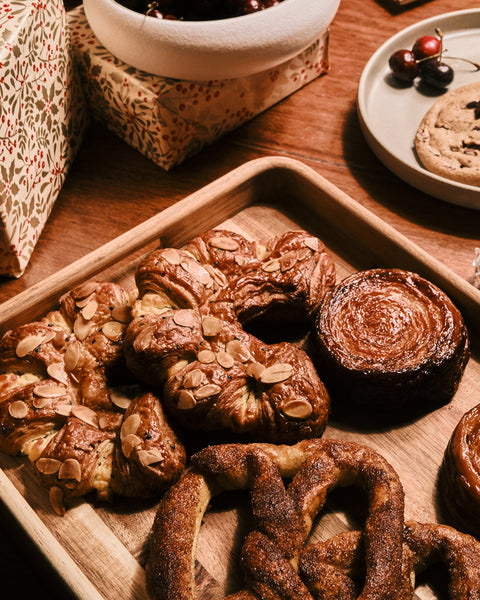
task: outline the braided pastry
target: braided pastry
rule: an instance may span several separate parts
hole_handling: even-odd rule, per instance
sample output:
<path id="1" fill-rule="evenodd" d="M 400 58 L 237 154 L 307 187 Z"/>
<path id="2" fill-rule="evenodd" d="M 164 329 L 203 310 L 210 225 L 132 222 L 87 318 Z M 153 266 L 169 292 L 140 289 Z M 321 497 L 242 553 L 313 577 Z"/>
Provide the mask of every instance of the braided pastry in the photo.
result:
<path id="1" fill-rule="evenodd" d="M 440 473 L 440 489 L 444 506 L 456 525 L 480 538 L 480 403 L 468 411 L 462 416 L 451 437 L 446 448 Z"/>
<path id="2" fill-rule="evenodd" d="M 480 598 L 480 544 L 475 538 L 461 533 L 449 526 L 432 523 L 407 522 L 404 531 L 403 562 L 402 576 L 396 594 L 397 600 L 412 600 L 415 588 L 415 578 L 430 565 L 441 562 L 449 575 L 449 595 L 452 600 L 472 600 Z M 326 541 L 306 546 L 301 556 L 300 565 L 300 572 L 315 600 L 354 600 L 358 597 L 359 587 L 365 567 L 365 553 L 363 545 L 363 535 L 361 531 L 351 531 L 334 536 Z"/>
<path id="3" fill-rule="evenodd" d="M 299 560 L 314 519 L 324 505 L 327 494 L 335 486 L 357 481 L 366 489 L 369 498 L 370 512 L 365 528 L 364 538 L 368 560 L 368 570 L 362 598 L 393 599 L 402 574 L 403 490 L 397 475 L 388 463 L 374 451 L 356 443 L 318 440 L 302 440 L 294 446 L 276 446 L 262 443 L 221 445 L 205 448 L 191 458 L 195 468 L 173 485 L 161 501 L 152 529 L 149 556 L 146 569 L 147 588 L 153 600 L 192 600 L 194 587 L 194 556 L 200 525 L 210 499 L 221 491 L 231 489 L 252 489 L 252 510 L 257 529 L 247 536 L 242 552 L 242 565 L 246 574 L 247 590 L 242 592 L 247 598 L 312 599 L 311 594 L 297 572 Z M 282 478 L 291 479 L 290 485 L 285 489 Z"/>
<path id="4" fill-rule="evenodd" d="M 184 467 L 186 458 L 184 449 L 166 420 L 158 399 L 139 385 L 128 375 L 123 356 L 122 341 L 131 310 L 131 297 L 116 284 L 92 282 L 78 287 L 62 298 L 58 310 L 50 312 L 41 321 L 29 323 L 6 333 L 0 341 L 0 450 L 10 454 L 28 454 L 41 484 L 50 491 L 51 504 L 59 514 L 63 514 L 66 500 L 93 492 L 102 500 L 109 499 L 114 493 L 126 496 L 143 497 L 163 489 L 179 477 Z"/>
<path id="5" fill-rule="evenodd" d="M 423 410 L 449 402 L 456 390 L 470 354 L 469 339 L 461 314 L 446 295 L 441 290 L 417 274 L 397 269 L 374 269 L 353 274 L 327 292 L 318 314 L 314 339 L 315 350 L 318 355 L 318 368 L 334 400 L 356 406 L 370 406 L 387 411 L 407 407 Z"/>
<path id="6" fill-rule="evenodd" d="M 183 427 L 207 431 L 227 431 L 250 436 L 257 440 L 293 443 L 304 438 L 315 437 L 323 432 L 329 413 L 329 396 L 306 352 L 290 343 L 266 344 L 243 329 L 242 325 L 268 313 L 281 312 L 285 318 L 312 318 L 325 291 L 333 285 L 335 277 L 334 263 L 321 242 L 304 232 L 289 232 L 261 247 L 232 232 L 214 230 L 191 241 L 184 250 L 169 248 L 153 252 L 138 269 L 136 280 L 140 297 L 133 309 L 134 318 L 125 336 L 125 354 L 129 368 L 141 380 L 163 391 L 164 405 Z"/>

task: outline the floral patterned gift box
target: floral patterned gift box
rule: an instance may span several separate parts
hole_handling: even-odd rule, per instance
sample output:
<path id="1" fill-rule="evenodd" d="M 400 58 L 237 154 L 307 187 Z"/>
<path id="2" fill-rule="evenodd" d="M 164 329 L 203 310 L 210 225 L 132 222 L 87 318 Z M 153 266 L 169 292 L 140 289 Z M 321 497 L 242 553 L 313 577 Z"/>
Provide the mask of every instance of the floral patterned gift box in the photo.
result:
<path id="1" fill-rule="evenodd" d="M 0 275 L 17 277 L 23 274 L 40 234 L 53 206 L 78 148 L 88 121 L 88 116 L 79 78 L 73 68 L 70 37 L 62 0 L 0 0 Z"/>
<path id="2" fill-rule="evenodd" d="M 89 26 L 82 7 L 78 7 L 68 15 L 74 45 L 92 116 L 102 124 L 163 168 L 168 170 L 194 154 L 202 148 L 300 88 L 328 70 L 328 31 L 324 32 L 314 44 L 295 58 L 272 70 L 242 78 L 198 83 L 154 76 L 131 67 L 116 58 L 100 44 Z"/>

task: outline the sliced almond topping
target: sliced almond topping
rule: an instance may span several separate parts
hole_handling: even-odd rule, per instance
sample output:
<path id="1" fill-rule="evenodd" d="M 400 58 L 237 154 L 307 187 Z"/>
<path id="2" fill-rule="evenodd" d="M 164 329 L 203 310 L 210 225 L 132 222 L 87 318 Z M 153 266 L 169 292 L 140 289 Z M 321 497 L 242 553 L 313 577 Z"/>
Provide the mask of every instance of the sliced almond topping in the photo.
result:
<path id="1" fill-rule="evenodd" d="M 69 417 L 72 413 L 72 405 L 70 404 L 57 404 L 55 408 L 55 412 L 60 415 L 65 417 Z"/>
<path id="2" fill-rule="evenodd" d="M 65 514 L 64 499 L 64 494 L 62 489 L 57 486 L 52 486 L 49 491 L 49 497 L 52 507 L 57 515 L 62 516 Z"/>
<path id="3" fill-rule="evenodd" d="M 141 439 L 137 436 L 133 434 L 128 434 L 122 441 L 122 452 L 127 458 L 130 457 L 131 453 L 134 449 L 136 447 L 141 444 Z"/>
<path id="4" fill-rule="evenodd" d="M 263 244 L 258 243 L 256 246 L 256 255 L 259 260 L 264 260 L 268 252 L 267 247 Z"/>
<path id="5" fill-rule="evenodd" d="M 96 412 L 89 408 L 85 406 L 81 405 L 72 405 L 71 410 L 71 414 L 82 421 L 95 427 L 99 426 L 98 425 L 98 418 Z"/>
<path id="6" fill-rule="evenodd" d="M 85 307 L 82 308 L 81 313 L 84 319 L 87 321 L 91 320 L 94 316 L 98 308 L 98 303 L 94 298 L 87 303 Z"/>
<path id="7" fill-rule="evenodd" d="M 285 272 L 289 270 L 294 267 L 297 261 L 297 257 L 296 253 L 293 252 L 289 252 L 280 258 L 280 267 L 282 272 Z"/>
<path id="8" fill-rule="evenodd" d="M 114 306 L 111 312 L 111 315 L 114 320 L 123 323 L 129 323 L 132 318 L 131 307 L 127 305 L 118 305 Z"/>
<path id="9" fill-rule="evenodd" d="M 307 248 L 303 248 L 298 251 L 297 256 L 298 261 L 301 261 L 308 257 L 310 257 L 312 256 L 311 251 Z"/>
<path id="10" fill-rule="evenodd" d="M 203 285 L 207 285 L 210 281 L 210 275 L 206 269 L 198 263 L 192 259 L 186 259 L 181 262 L 182 268 L 188 273 L 196 280 Z"/>
<path id="11" fill-rule="evenodd" d="M 190 389 L 195 388 L 199 386 L 202 380 L 203 374 L 200 369 L 194 369 L 186 373 L 182 380 L 182 384 L 184 388 Z"/>
<path id="12" fill-rule="evenodd" d="M 247 366 L 246 370 L 246 374 L 251 377 L 256 378 L 254 379 L 259 380 L 262 374 L 265 370 L 265 367 L 261 364 L 257 362 L 252 362 Z"/>
<path id="13" fill-rule="evenodd" d="M 169 264 L 174 265 L 179 265 L 180 263 L 180 255 L 178 251 L 174 248 L 168 248 L 164 250 L 163 250 L 161 254 L 161 255 Z"/>
<path id="14" fill-rule="evenodd" d="M 68 378 L 64 368 L 63 364 L 59 362 L 55 362 L 48 365 L 47 370 L 48 375 L 53 379 L 68 386 Z"/>
<path id="15" fill-rule="evenodd" d="M 40 457 L 42 453 L 48 442 L 48 437 L 46 438 L 39 438 L 33 441 L 26 449 L 26 453 L 31 462 L 36 462 Z"/>
<path id="16" fill-rule="evenodd" d="M 120 432 L 120 438 L 123 439 L 128 436 L 136 433 L 139 427 L 141 422 L 141 416 L 137 413 L 133 413 L 126 418 L 123 423 Z"/>
<path id="17" fill-rule="evenodd" d="M 110 393 L 110 399 L 113 404 L 119 408 L 124 410 L 128 408 L 133 400 L 121 392 L 121 390 L 112 390 Z"/>
<path id="18" fill-rule="evenodd" d="M 243 267 L 245 264 L 246 260 L 244 256 L 240 255 L 235 255 L 235 262 L 238 266 Z"/>
<path id="19" fill-rule="evenodd" d="M 208 384 L 198 388 L 194 392 L 194 396 L 196 400 L 204 399 L 211 396 L 219 394 L 221 391 L 221 387 L 215 384 Z"/>
<path id="20" fill-rule="evenodd" d="M 69 458 L 62 463 L 58 472 L 58 479 L 72 479 L 80 482 L 82 473 L 81 470 L 81 466 L 78 460 L 74 458 Z"/>
<path id="21" fill-rule="evenodd" d="M 173 319 L 176 324 L 180 326 L 185 327 L 193 328 L 195 324 L 195 318 L 193 312 L 190 310 L 187 309 L 183 310 L 178 310 L 174 312 Z"/>
<path id="22" fill-rule="evenodd" d="M 45 475 L 49 475 L 56 474 L 59 470 L 62 464 L 61 461 L 51 458 L 39 458 L 36 463 L 36 468 L 37 466 L 38 471 Z"/>
<path id="23" fill-rule="evenodd" d="M 235 361 L 234 357 L 230 354 L 226 352 L 218 352 L 216 355 L 216 359 L 219 365 L 224 368 L 226 369 L 230 369 L 234 365 Z"/>
<path id="24" fill-rule="evenodd" d="M 125 324 L 117 321 L 109 321 L 102 326 L 102 331 L 107 338 L 113 342 L 117 342 L 121 340 L 124 334 L 125 330 Z"/>
<path id="25" fill-rule="evenodd" d="M 94 281 L 89 281 L 74 289 L 73 292 L 76 298 L 81 299 L 88 297 L 95 292 L 98 286 L 98 283 Z M 77 304 L 78 306 L 78 301 Z"/>
<path id="26" fill-rule="evenodd" d="M 62 330 L 63 331 L 57 331 L 53 340 L 53 343 L 56 348 L 63 348 L 66 342 L 67 338 L 67 334 L 66 332 Z"/>
<path id="27" fill-rule="evenodd" d="M 215 361 L 215 353 L 209 350 L 202 350 L 197 354 L 197 358 L 199 362 L 205 364 L 209 364 Z"/>
<path id="28" fill-rule="evenodd" d="M 164 459 L 163 455 L 161 451 L 157 449 L 152 449 L 150 450 L 140 450 L 138 453 L 138 457 L 141 464 L 145 467 L 163 461 Z"/>
<path id="29" fill-rule="evenodd" d="M 280 261 L 277 259 L 272 259 L 264 263 L 261 268 L 265 272 L 274 272 L 280 270 L 281 266 Z"/>
<path id="30" fill-rule="evenodd" d="M 313 410 L 312 406 L 308 401 L 300 399 L 296 399 L 289 402 L 282 407 L 282 411 L 286 416 L 297 419 L 304 419 L 308 417 L 312 414 Z"/>
<path id="31" fill-rule="evenodd" d="M 213 336 L 219 334 L 222 330 L 223 326 L 223 322 L 219 319 L 210 315 L 208 315 L 203 318 L 202 322 L 202 326 L 203 334 L 207 337 Z"/>
<path id="32" fill-rule="evenodd" d="M 232 355 L 234 359 L 240 362 L 245 362 L 251 358 L 250 352 L 246 346 L 238 340 L 230 340 L 226 345 L 226 352 Z"/>
<path id="33" fill-rule="evenodd" d="M 33 391 L 36 396 L 47 398 L 52 398 L 61 397 L 66 395 L 66 390 L 64 386 L 57 384 L 48 382 L 46 383 L 40 383 L 36 385 Z"/>
<path id="34" fill-rule="evenodd" d="M 32 405 L 37 409 L 41 409 L 45 407 L 50 404 L 50 400 L 49 398 L 41 397 L 34 397 L 32 401 Z"/>
<path id="35" fill-rule="evenodd" d="M 8 412 L 12 418 L 18 419 L 22 419 L 26 417 L 28 413 L 28 405 L 24 402 L 20 400 L 11 403 L 8 408 Z"/>
<path id="36" fill-rule="evenodd" d="M 186 390 L 181 390 L 179 394 L 178 399 L 177 408 L 181 410 L 188 410 L 194 408 L 196 404 L 196 401 L 194 396 L 190 391 Z"/>
<path id="37" fill-rule="evenodd" d="M 318 238 L 312 237 L 306 237 L 304 241 L 306 247 L 310 248 L 311 250 L 316 251 L 319 249 L 319 242 Z"/>
<path id="38" fill-rule="evenodd" d="M 17 357 L 21 358 L 32 352 L 42 344 L 45 340 L 45 335 L 41 334 L 31 335 L 24 338 L 17 344 L 16 349 L 16 353 Z"/>
<path id="39" fill-rule="evenodd" d="M 90 333 L 92 329 L 92 324 L 84 319 L 83 315 L 80 313 L 75 320 L 73 328 L 74 333 L 78 340 L 82 341 L 86 339 Z"/>
<path id="40" fill-rule="evenodd" d="M 92 300 L 94 296 L 93 293 L 83 298 L 79 299 L 76 300 L 75 305 L 78 307 L 76 308 L 82 309 Z"/>
<path id="41" fill-rule="evenodd" d="M 73 340 L 68 346 L 65 352 L 64 357 L 64 365 L 66 370 L 70 372 L 74 370 L 77 366 L 80 354 L 80 345 L 77 340 Z"/>
<path id="42" fill-rule="evenodd" d="M 235 251 L 239 249 L 239 245 L 237 241 L 231 238 L 224 236 L 220 236 L 218 237 L 212 238 L 209 242 L 212 247 L 223 250 L 231 251 Z"/>
<path id="43" fill-rule="evenodd" d="M 289 378 L 292 374 L 293 368 L 290 364 L 286 363 L 277 363 L 269 367 L 264 370 L 260 377 L 260 382 L 267 384 L 271 384 L 278 383 L 284 381 Z"/>

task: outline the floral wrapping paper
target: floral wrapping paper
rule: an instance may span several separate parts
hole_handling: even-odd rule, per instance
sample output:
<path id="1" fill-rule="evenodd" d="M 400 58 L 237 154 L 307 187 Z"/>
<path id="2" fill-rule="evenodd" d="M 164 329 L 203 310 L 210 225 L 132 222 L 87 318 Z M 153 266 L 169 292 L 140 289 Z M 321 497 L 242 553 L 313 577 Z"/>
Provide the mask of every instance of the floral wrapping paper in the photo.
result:
<path id="1" fill-rule="evenodd" d="M 324 32 L 313 45 L 296 57 L 276 68 L 247 77 L 218 81 L 192 82 L 154 76 L 131 67 L 116 58 L 101 45 L 90 28 L 81 5 L 69 13 L 69 25 L 91 113 L 94 118 L 161 167 L 168 170 L 199 151 L 203 147 L 242 124 L 328 70 L 328 29 Z"/>
<path id="2" fill-rule="evenodd" d="M 49 215 L 79 146 L 88 121 L 86 106 L 79 78 L 73 68 L 70 36 L 67 27 L 65 10 L 61 0 L 1 0 L 0 5 L 0 275 L 19 278 L 25 270 L 40 234 Z"/>

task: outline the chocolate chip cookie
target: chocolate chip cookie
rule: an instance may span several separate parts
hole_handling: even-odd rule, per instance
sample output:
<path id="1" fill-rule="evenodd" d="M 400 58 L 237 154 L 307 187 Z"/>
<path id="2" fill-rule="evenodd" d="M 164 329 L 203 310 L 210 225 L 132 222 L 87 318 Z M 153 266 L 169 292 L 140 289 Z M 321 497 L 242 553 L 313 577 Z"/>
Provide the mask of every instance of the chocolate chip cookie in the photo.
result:
<path id="1" fill-rule="evenodd" d="M 435 103 L 424 116 L 415 135 L 414 145 L 418 158 L 423 166 L 428 170 L 443 177 L 473 186 L 480 186 L 480 82 L 475 82 L 448 92 Z"/>

